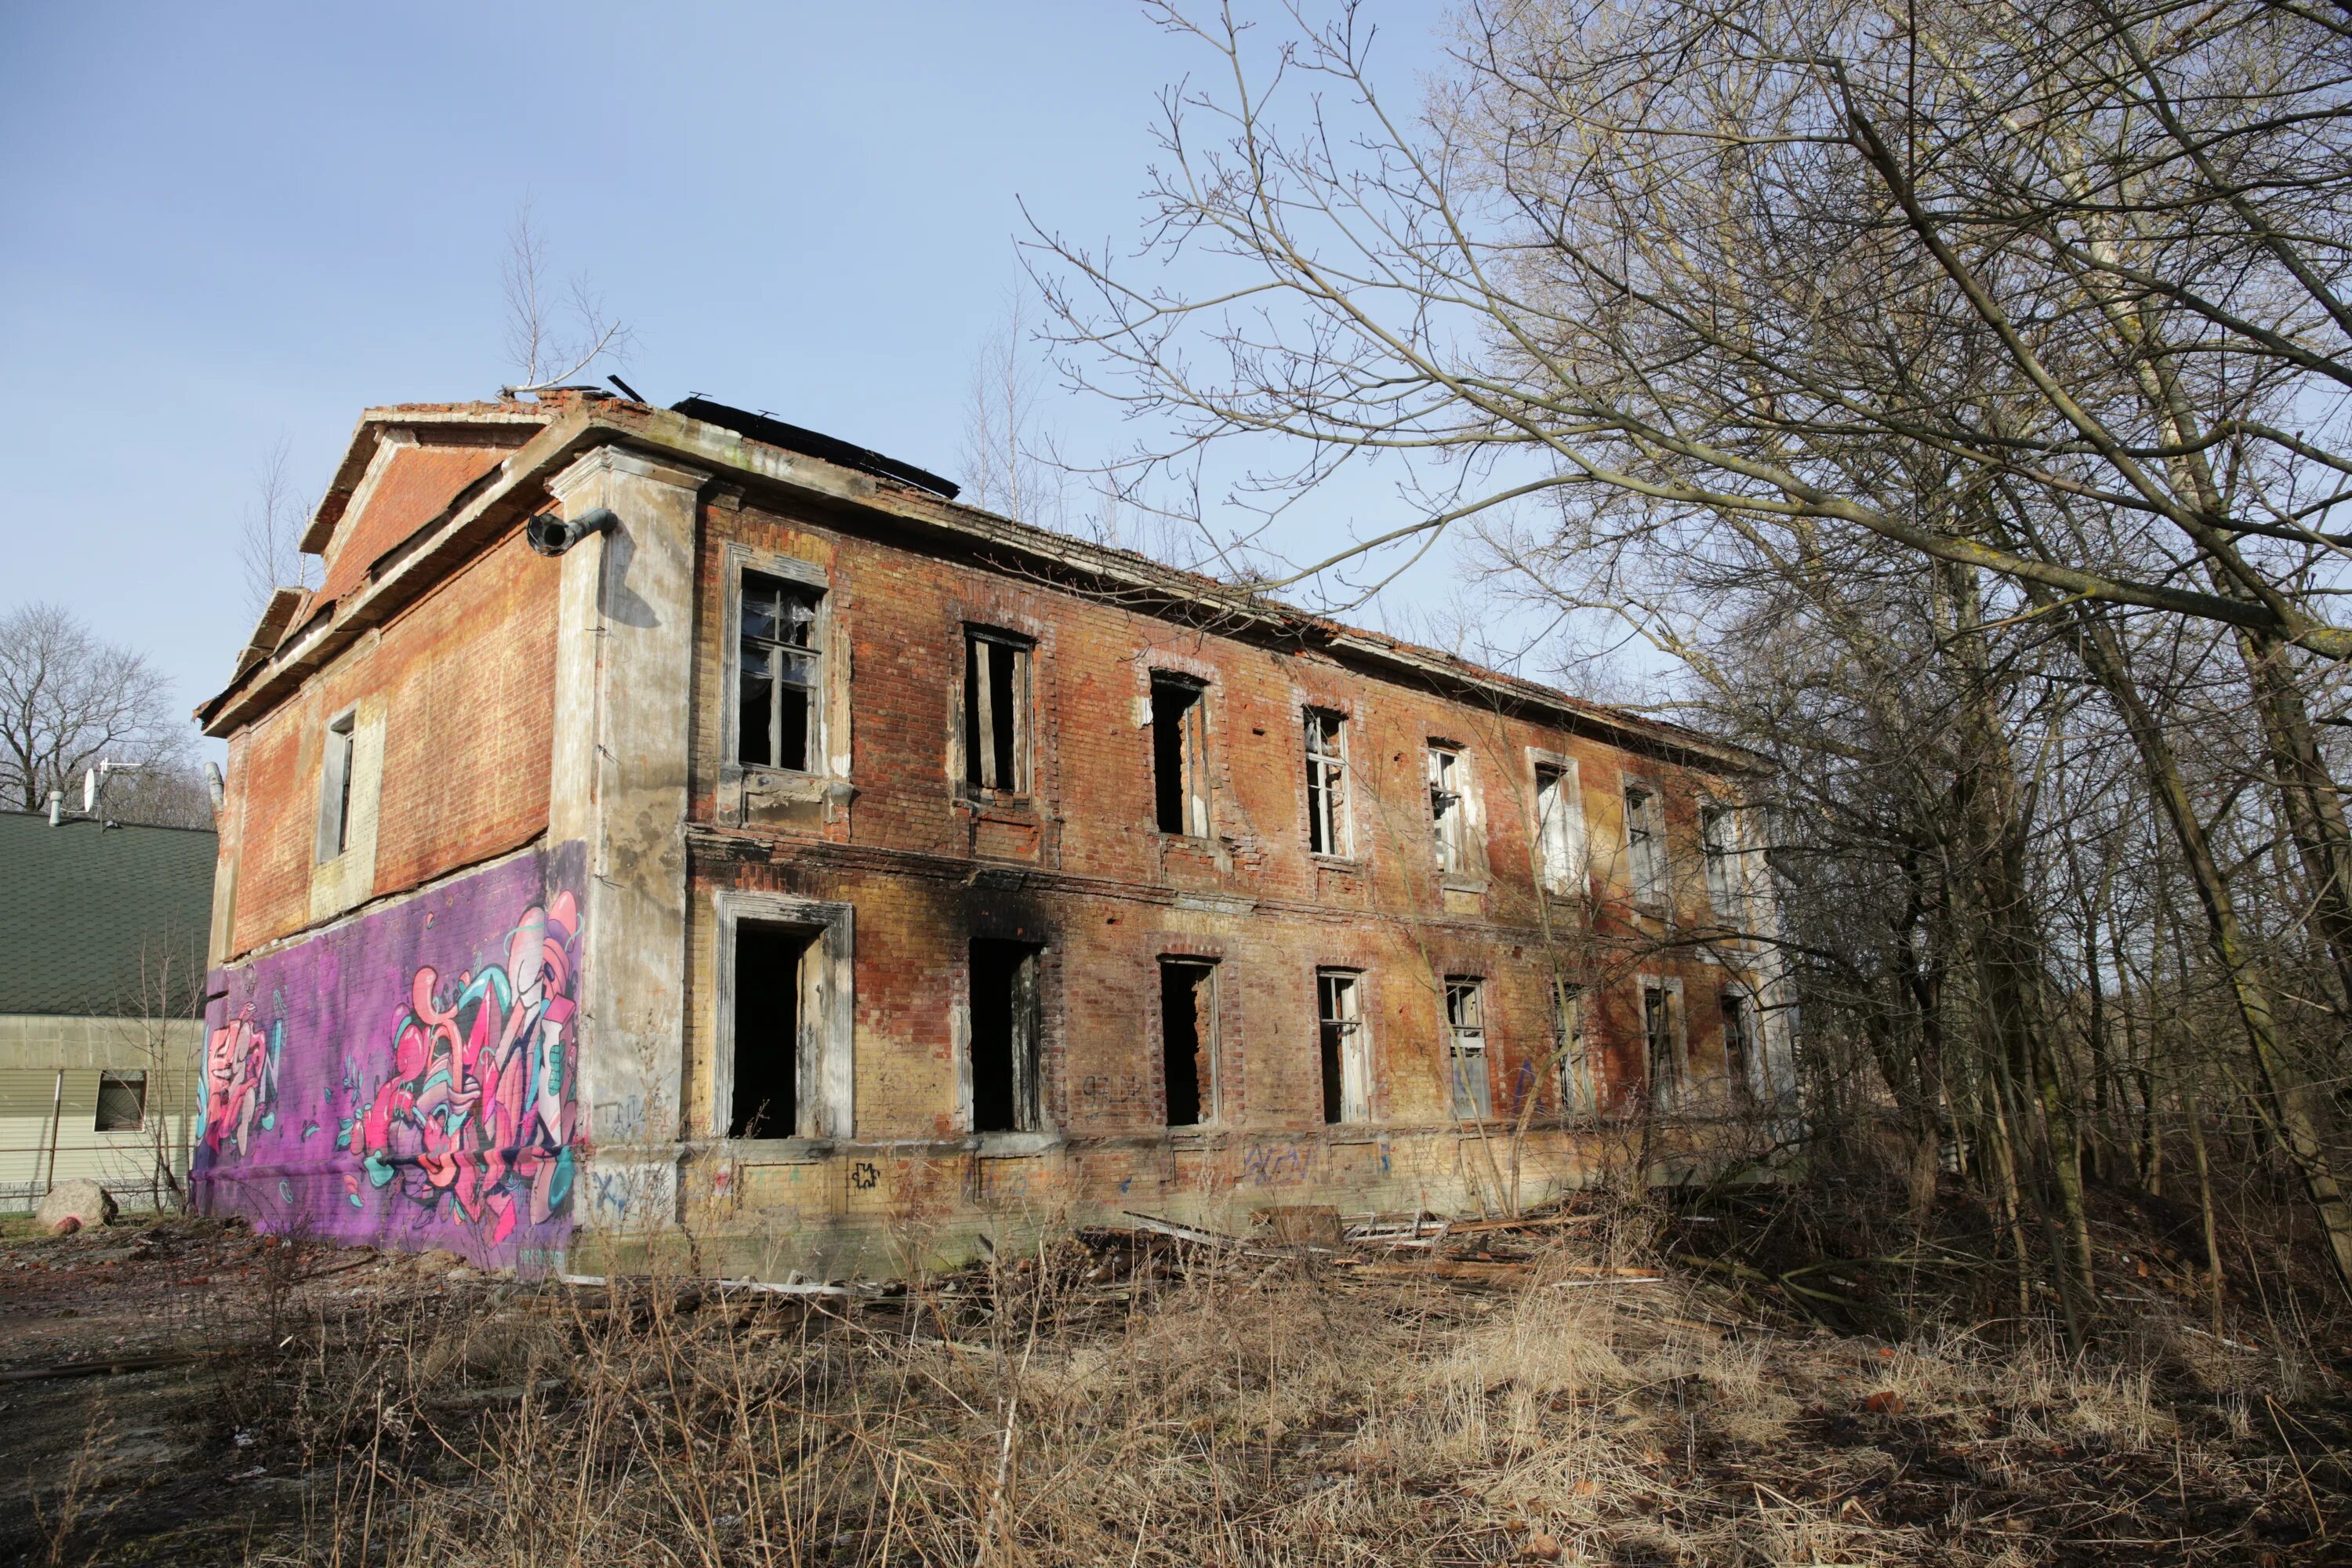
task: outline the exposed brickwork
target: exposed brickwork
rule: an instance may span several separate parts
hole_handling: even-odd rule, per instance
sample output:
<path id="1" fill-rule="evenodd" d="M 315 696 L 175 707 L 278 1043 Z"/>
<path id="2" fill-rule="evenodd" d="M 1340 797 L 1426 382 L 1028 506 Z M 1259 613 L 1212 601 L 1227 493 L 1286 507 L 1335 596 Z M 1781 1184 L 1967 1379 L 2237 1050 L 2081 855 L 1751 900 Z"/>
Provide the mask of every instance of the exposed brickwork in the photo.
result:
<path id="1" fill-rule="evenodd" d="M 363 582 L 373 561 L 446 510 L 456 495 L 506 458 L 511 448 L 433 443 L 393 447 L 383 456 L 382 468 L 360 510 L 341 521 L 325 557 L 320 598 L 339 598 Z"/>

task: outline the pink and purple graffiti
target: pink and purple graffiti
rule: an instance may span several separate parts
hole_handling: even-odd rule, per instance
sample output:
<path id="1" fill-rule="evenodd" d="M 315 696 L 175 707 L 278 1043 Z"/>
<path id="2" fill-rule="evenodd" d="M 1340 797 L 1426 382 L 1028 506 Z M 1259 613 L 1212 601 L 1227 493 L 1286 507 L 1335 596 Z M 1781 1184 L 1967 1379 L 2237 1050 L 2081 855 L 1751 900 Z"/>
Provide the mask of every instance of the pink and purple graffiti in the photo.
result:
<path id="1" fill-rule="evenodd" d="M 505 963 L 463 973 L 444 1000 L 437 970 L 423 964 L 410 977 L 408 1008 L 395 1022 L 384 1075 L 379 1079 L 355 1060 L 346 1080 L 352 1114 L 343 1120 L 337 1145 L 358 1155 L 358 1168 L 344 1177 L 352 1206 L 365 1207 L 365 1188 L 390 1189 L 448 1219 L 478 1227 L 492 1247 L 507 1242 L 525 1211 L 533 1225 L 565 1212 L 573 1179 L 574 1102 L 570 1091 L 576 1063 L 573 944 L 579 924 L 574 896 L 567 890 L 526 912 L 509 938 Z"/>
<path id="2" fill-rule="evenodd" d="M 248 1002 L 232 1021 L 208 1033 L 205 1059 L 205 1101 L 203 1113 L 201 1142 L 213 1155 L 242 1156 L 250 1151 L 256 1131 L 273 1125 L 276 1068 L 283 1035 L 282 1020 L 265 1033 L 254 1020 L 254 1006 Z"/>

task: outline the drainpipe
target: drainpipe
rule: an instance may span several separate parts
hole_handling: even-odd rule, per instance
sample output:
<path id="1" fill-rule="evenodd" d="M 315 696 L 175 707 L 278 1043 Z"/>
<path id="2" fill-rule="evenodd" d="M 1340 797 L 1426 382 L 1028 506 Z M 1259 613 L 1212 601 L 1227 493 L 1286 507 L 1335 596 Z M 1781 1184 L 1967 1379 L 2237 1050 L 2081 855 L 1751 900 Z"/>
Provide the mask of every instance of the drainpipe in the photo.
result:
<path id="1" fill-rule="evenodd" d="M 54 1188 L 58 1132 L 61 1117 L 62 1091 L 65 1071 L 61 1066 L 57 1071 L 53 1100 L 53 1109 L 47 1152 L 48 1159 L 47 1179 L 43 1188 L 43 1195 Z"/>

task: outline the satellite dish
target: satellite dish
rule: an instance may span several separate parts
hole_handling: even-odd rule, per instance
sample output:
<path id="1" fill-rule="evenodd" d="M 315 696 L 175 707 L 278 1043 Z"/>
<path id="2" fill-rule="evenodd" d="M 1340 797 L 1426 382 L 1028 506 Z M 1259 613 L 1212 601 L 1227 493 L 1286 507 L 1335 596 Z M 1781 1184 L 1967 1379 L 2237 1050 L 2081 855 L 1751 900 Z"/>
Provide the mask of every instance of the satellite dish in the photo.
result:
<path id="1" fill-rule="evenodd" d="M 84 804 L 83 808 L 86 815 L 94 813 L 98 793 L 98 769 L 92 768 L 86 771 L 83 795 Z"/>

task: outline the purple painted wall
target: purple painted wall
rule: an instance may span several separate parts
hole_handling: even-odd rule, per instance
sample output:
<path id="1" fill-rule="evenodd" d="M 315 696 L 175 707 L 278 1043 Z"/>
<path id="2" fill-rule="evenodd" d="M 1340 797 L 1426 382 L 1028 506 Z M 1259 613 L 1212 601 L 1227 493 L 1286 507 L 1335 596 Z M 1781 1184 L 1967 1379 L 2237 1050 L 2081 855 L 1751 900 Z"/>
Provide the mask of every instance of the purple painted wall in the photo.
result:
<path id="1" fill-rule="evenodd" d="M 449 1249 L 481 1266 L 539 1272 L 560 1268 L 570 1231 L 580 1152 L 574 1149 L 577 966 L 583 847 L 576 842 L 523 855 L 215 976 L 206 1023 L 205 1098 L 191 1184 L 203 1212 L 244 1214 L 258 1227 L 390 1247 Z"/>

